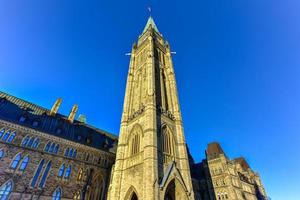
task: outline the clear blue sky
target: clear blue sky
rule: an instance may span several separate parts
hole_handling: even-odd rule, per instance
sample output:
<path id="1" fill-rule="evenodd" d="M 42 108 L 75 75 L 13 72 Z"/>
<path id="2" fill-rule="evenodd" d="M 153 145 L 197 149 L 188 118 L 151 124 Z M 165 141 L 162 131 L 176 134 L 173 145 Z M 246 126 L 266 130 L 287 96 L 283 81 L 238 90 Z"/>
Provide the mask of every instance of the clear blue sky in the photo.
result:
<path id="1" fill-rule="evenodd" d="M 229 157 L 244 155 L 255 170 L 259 171 L 268 194 L 275 200 L 299 200 L 300 182 L 300 158 L 299 154 L 300 140 L 300 22 L 300 0 L 233 0 L 229 1 L 217 0 L 196 0 L 194 1 L 151 1 L 154 19 L 160 31 L 170 43 L 173 50 L 177 52 L 174 61 L 187 142 L 194 157 L 198 161 L 204 158 L 204 151 L 208 142 L 219 140 Z M 119 129 L 129 58 L 123 55 L 131 50 L 131 46 L 143 29 L 148 16 L 146 8 L 150 1 L 120 1 L 38 0 L 0 1 L 0 90 L 49 108 L 58 97 L 63 97 L 63 102 L 59 111 L 64 114 L 68 114 L 73 103 L 79 104 L 79 113 L 86 114 L 88 123 L 111 132 L 117 134 Z"/>

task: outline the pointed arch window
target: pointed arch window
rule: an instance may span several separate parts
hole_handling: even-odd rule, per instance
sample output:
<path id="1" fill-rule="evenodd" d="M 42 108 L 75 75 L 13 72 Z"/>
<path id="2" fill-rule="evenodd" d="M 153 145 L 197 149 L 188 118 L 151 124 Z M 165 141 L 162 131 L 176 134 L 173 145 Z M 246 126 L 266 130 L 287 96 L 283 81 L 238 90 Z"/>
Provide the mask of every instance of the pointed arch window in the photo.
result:
<path id="1" fill-rule="evenodd" d="M 43 151 L 48 152 L 49 151 L 51 144 L 51 142 L 48 142 L 45 147 L 45 150 Z"/>
<path id="2" fill-rule="evenodd" d="M 12 180 L 9 180 L 0 187 L 0 199 L 3 200 L 8 200 L 9 198 L 10 193 L 11 193 L 13 188 L 13 184 Z"/>
<path id="3" fill-rule="evenodd" d="M 0 131 L 0 139 L 2 137 L 5 131 L 5 129 L 3 127 Z"/>
<path id="4" fill-rule="evenodd" d="M 69 165 L 67 169 L 64 177 L 65 179 L 69 179 L 71 174 L 71 166 Z"/>
<path id="5" fill-rule="evenodd" d="M 65 156 L 68 156 L 69 154 L 69 148 L 66 148 L 65 152 Z"/>
<path id="6" fill-rule="evenodd" d="M 73 155 L 73 151 L 75 151 L 71 148 L 69 152 L 69 157 L 72 157 Z"/>
<path id="7" fill-rule="evenodd" d="M 59 150 L 59 144 L 56 144 L 55 148 L 54 149 L 54 153 L 57 154 Z"/>
<path id="8" fill-rule="evenodd" d="M 42 159 L 36 171 L 31 183 L 31 187 L 35 187 L 37 181 L 43 167 L 45 161 L 46 160 Z"/>
<path id="9" fill-rule="evenodd" d="M 29 162 L 29 156 L 28 155 L 24 157 L 21 164 L 19 168 L 20 171 L 24 171 L 26 168 Z"/>
<path id="10" fill-rule="evenodd" d="M 2 140 L 6 142 L 8 138 L 10 135 L 10 130 L 8 130 L 4 135 L 2 138 Z"/>
<path id="11" fill-rule="evenodd" d="M 2 149 L 0 149 L 0 159 L 4 157 L 4 150 Z"/>
<path id="12" fill-rule="evenodd" d="M 83 170 L 81 167 L 78 173 L 77 181 L 81 181 L 83 177 Z"/>
<path id="13" fill-rule="evenodd" d="M 56 143 L 52 143 L 50 147 L 49 152 L 52 153 L 54 152 L 55 144 Z"/>
<path id="14" fill-rule="evenodd" d="M 34 149 L 37 149 L 39 145 L 40 141 L 39 138 L 35 138 L 35 139 L 32 146 Z"/>
<path id="15" fill-rule="evenodd" d="M 16 134 L 15 130 L 9 137 L 7 141 L 8 143 L 12 143 L 16 135 Z"/>
<path id="16" fill-rule="evenodd" d="M 76 158 L 77 154 L 77 150 L 75 149 L 73 154 L 73 158 Z"/>
<path id="17" fill-rule="evenodd" d="M 65 164 L 62 164 L 60 168 L 58 173 L 58 177 L 62 177 L 64 174 L 65 168 Z"/>
<path id="18" fill-rule="evenodd" d="M 35 139 L 34 137 L 31 137 L 27 145 L 28 147 L 32 147 L 33 143 Z"/>
<path id="19" fill-rule="evenodd" d="M 52 200 L 60 200 L 61 199 L 62 191 L 60 187 L 58 187 L 54 192 L 52 198 Z"/>
<path id="20" fill-rule="evenodd" d="M 39 187 L 42 188 L 45 186 L 45 183 L 48 175 L 51 168 L 52 161 L 49 161 L 44 171 L 43 175 L 39 184 Z"/>
<path id="21" fill-rule="evenodd" d="M 23 145 L 23 147 L 27 146 L 28 141 L 29 143 L 30 137 L 28 134 L 27 137 L 26 135 L 21 144 L 22 147 Z"/>
<path id="22" fill-rule="evenodd" d="M 21 159 L 21 153 L 17 154 L 12 162 L 10 167 L 12 168 L 10 169 L 16 169 L 18 166 Z"/>
<path id="23" fill-rule="evenodd" d="M 140 137 L 142 133 L 142 130 L 138 127 L 134 127 L 131 134 L 131 138 L 129 143 L 130 149 L 130 155 L 134 155 L 140 152 Z"/>

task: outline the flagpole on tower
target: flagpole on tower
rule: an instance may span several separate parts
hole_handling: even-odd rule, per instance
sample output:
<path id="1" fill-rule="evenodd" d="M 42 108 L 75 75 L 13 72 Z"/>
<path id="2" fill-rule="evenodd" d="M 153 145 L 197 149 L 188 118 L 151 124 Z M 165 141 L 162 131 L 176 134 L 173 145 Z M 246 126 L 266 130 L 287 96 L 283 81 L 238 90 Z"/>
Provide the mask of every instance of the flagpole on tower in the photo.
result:
<path id="1" fill-rule="evenodd" d="M 150 16 L 151 18 L 152 10 L 150 4 L 147 8 Z"/>

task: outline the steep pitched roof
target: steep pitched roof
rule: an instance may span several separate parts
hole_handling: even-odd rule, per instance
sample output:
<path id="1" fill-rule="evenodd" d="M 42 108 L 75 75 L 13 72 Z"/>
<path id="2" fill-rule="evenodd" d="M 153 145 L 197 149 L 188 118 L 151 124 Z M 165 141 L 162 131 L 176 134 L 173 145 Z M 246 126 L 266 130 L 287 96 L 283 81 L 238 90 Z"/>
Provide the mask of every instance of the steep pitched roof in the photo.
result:
<path id="1" fill-rule="evenodd" d="M 0 91 L 0 119 L 1 119 L 30 128 L 49 134 L 66 139 L 89 146 L 100 149 L 108 151 L 116 146 L 117 140 L 117 136 L 96 128 L 89 125 L 76 120 L 72 123 L 68 121 L 68 117 L 58 113 L 53 116 L 49 115 L 49 110 L 40 106 L 34 104 L 13 96 Z M 24 120 L 20 120 L 22 116 Z"/>
<path id="2" fill-rule="evenodd" d="M 150 26 L 158 33 L 160 33 L 158 30 L 158 29 L 152 17 L 150 16 L 148 19 L 148 20 L 145 27 L 143 31 L 144 34 Z"/>

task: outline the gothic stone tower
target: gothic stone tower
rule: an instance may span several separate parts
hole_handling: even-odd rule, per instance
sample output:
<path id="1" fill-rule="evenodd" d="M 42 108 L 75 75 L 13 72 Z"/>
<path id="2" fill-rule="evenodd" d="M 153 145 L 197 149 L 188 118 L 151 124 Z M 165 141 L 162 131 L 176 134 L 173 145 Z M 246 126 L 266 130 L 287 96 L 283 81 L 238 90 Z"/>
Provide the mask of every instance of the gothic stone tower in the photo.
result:
<path id="1" fill-rule="evenodd" d="M 116 162 L 112 174 L 111 183 L 109 189 L 109 200 L 194 200 L 191 177 L 180 109 L 179 106 L 174 70 L 171 57 L 170 47 L 159 32 L 152 18 L 150 16 L 143 32 L 138 39 L 138 43 L 133 45 L 128 75 L 120 132 L 119 141 L 116 158 Z"/>

